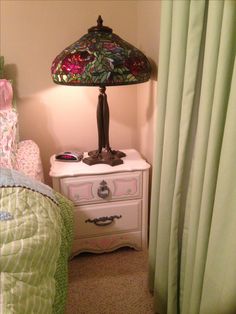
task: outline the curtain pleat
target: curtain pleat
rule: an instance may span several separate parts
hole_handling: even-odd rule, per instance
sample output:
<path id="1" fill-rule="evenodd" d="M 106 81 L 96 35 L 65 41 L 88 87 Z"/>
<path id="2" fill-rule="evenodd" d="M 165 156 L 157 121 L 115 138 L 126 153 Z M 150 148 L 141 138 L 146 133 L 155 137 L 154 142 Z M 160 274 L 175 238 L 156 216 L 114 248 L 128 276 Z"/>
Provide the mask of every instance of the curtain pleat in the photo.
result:
<path id="1" fill-rule="evenodd" d="M 158 161 L 156 170 L 157 175 L 155 184 L 160 185 L 160 190 L 153 191 L 155 199 L 151 202 L 158 204 L 156 205 L 171 208 L 172 199 L 163 198 L 163 190 L 174 189 L 173 180 L 175 175 L 176 161 L 169 157 L 175 156 L 178 149 L 178 137 L 179 127 L 178 120 L 173 120 L 175 116 L 180 116 L 181 110 L 180 104 L 182 97 L 182 90 L 183 80 L 182 75 L 185 65 L 185 47 L 181 44 L 186 42 L 187 31 L 185 26 L 188 24 L 188 18 L 189 2 L 182 1 L 180 6 L 176 6 L 175 1 L 171 7 L 171 2 L 166 2 L 162 9 L 163 11 L 162 21 L 169 20 L 173 22 L 169 24 L 169 31 L 164 27 L 162 27 L 162 37 L 164 42 L 164 46 L 169 46 L 169 57 L 167 60 L 166 50 L 161 51 L 165 63 L 160 65 L 159 76 L 162 70 L 165 74 L 165 88 L 159 88 L 159 99 L 160 107 L 157 118 L 157 125 L 160 124 L 157 130 L 158 141 L 157 152 L 156 157 Z M 158 231 L 156 235 L 156 240 L 150 238 L 150 246 L 155 245 L 157 251 L 161 250 L 163 254 L 154 256 L 153 269 L 159 269 L 162 267 L 166 268 L 168 264 L 168 255 L 170 220 L 168 216 L 171 213 L 169 209 L 164 215 L 162 211 L 158 213 Z M 163 270 L 158 272 L 154 285 L 158 285 L 159 289 L 154 289 L 158 294 L 155 299 L 157 300 L 157 307 L 166 311 L 167 303 L 168 272 Z M 177 31 L 174 21 L 180 18 L 182 22 L 178 27 Z M 168 135 L 168 124 L 173 121 L 173 128 Z M 153 216 L 151 216 L 151 224 L 153 221 Z M 160 134 L 160 126 L 163 126 Z M 152 262 L 152 256 L 150 256 L 150 262 Z M 156 226 L 151 225 L 152 228 L 156 228 Z M 175 93 L 170 92 L 174 89 Z M 173 195 L 172 191 L 169 196 Z M 169 15 L 165 14 L 165 10 Z M 149 253 L 152 254 L 152 249 Z M 149 234 L 152 236 L 152 232 Z"/>
<path id="2" fill-rule="evenodd" d="M 218 4 L 213 1 L 209 3 L 207 23 L 206 38 L 201 88 L 201 93 L 199 103 L 199 109 L 197 127 L 196 138 L 194 152 L 194 158 L 192 176 L 193 176 L 191 188 L 192 190 L 191 197 L 188 201 L 187 206 L 187 210 L 190 210 L 189 219 L 191 220 L 185 222 L 185 232 L 188 232 L 186 253 L 185 270 L 185 279 L 183 288 L 184 290 L 183 304 L 182 308 L 184 313 L 189 313 L 190 309 L 195 313 L 191 307 L 193 306 L 192 302 L 198 298 L 192 293 L 192 290 L 194 266 L 196 261 L 197 238 L 198 236 L 200 215 L 204 213 L 201 207 L 205 181 L 207 180 L 206 167 L 208 167 L 207 161 L 208 153 L 208 149 L 211 149 L 211 143 L 209 143 L 209 136 L 211 124 L 212 112 L 216 79 L 217 71 L 217 65 L 219 52 L 220 38 L 222 19 L 222 9 L 224 2 L 222 1 Z M 214 182 L 209 186 L 210 190 L 205 190 L 208 196 L 211 197 L 214 195 Z M 201 267 L 201 271 L 205 270 L 202 259 L 196 267 Z M 204 229 L 208 234 L 210 225 L 205 225 Z M 207 214 L 211 216 L 211 212 L 207 205 Z M 218 170 L 214 168 L 213 173 Z M 214 138 L 215 140 L 219 140 L 215 137 Z"/>
<path id="3" fill-rule="evenodd" d="M 235 121 L 236 113 L 236 60 L 234 66 L 234 70 L 231 87 L 226 120 L 219 166 L 219 170 L 215 196 L 212 220 L 205 270 L 202 292 L 201 304 L 199 313 L 206 314 L 212 313 L 217 314 L 225 313 L 230 314 L 236 313 L 236 300 L 235 296 L 236 286 L 236 221 L 236 169 L 235 165 L 236 145 L 234 145 L 236 136 L 236 125 Z"/>
<path id="4" fill-rule="evenodd" d="M 162 7 L 161 28 L 161 36 L 163 45 L 160 48 L 160 53 L 162 56 L 162 61 L 159 67 L 158 72 L 162 79 L 159 84 L 158 101 L 160 105 L 158 109 L 157 123 L 154 144 L 155 155 L 154 157 L 153 164 L 154 172 L 152 180 L 152 190 L 151 207 L 157 209 L 150 212 L 150 228 L 156 231 L 158 223 L 158 207 L 160 191 L 162 158 L 162 150 L 164 138 L 165 115 L 166 109 L 166 103 L 168 75 L 170 48 L 171 41 L 172 13 L 172 7 L 173 3 L 169 1 Z M 157 232 L 150 232 L 149 241 L 149 286 L 151 291 L 154 291 L 155 278 L 156 272 L 156 261 L 157 239 Z"/>
<path id="5" fill-rule="evenodd" d="M 236 240 L 236 228 L 226 228 L 224 241 L 217 232 L 222 229 L 221 222 L 226 225 L 234 204 L 236 208 L 236 174 L 232 154 L 236 152 L 232 140 L 236 137 L 236 122 L 233 126 L 233 113 L 235 118 L 235 94 L 236 82 L 233 76 L 236 41 L 236 1 L 217 1 L 193 0 L 191 1 L 162 1 L 162 8 L 157 120 L 153 174 L 150 221 L 149 266 L 149 288 L 154 291 L 155 311 L 161 314 L 200 314 L 221 314 L 236 313 L 236 307 L 231 288 L 236 288 L 230 277 L 236 274 L 236 251 L 228 246 L 229 252 L 222 248 L 225 240 L 236 246 L 235 240 L 228 241 L 228 237 L 233 236 Z M 229 267 L 226 287 L 222 288 L 213 277 L 212 264 L 223 272 L 224 266 L 222 262 L 229 264 L 227 257 L 234 261 L 235 267 Z M 222 198 L 229 203 L 227 219 L 223 215 Z M 225 258 L 221 257 L 216 245 L 216 240 L 220 242 Z M 230 166 L 234 168 L 226 175 L 223 169 Z M 223 280 L 223 275 L 215 274 L 216 280 Z M 231 181 L 233 186 L 227 188 Z M 228 307 L 228 312 L 223 310 Z M 225 182 L 227 177 L 229 183 Z M 214 257 L 218 258 L 216 263 Z"/>
<path id="6" fill-rule="evenodd" d="M 236 33 L 232 32 L 234 25 L 232 24 L 236 21 L 228 16 L 231 10 L 225 1 L 224 5 L 221 32 L 218 51 L 219 51 L 216 69 L 216 75 L 212 105 L 212 109 L 208 142 L 206 156 L 204 176 L 200 209 L 198 233 L 196 240 L 197 246 L 196 244 L 195 263 L 193 269 L 193 274 L 190 303 L 190 313 L 199 313 L 199 307 L 201 299 L 201 294 L 206 261 L 209 237 L 211 226 L 211 222 L 214 205 L 216 187 L 221 149 L 229 97 L 230 85 L 232 78 L 233 63 L 234 61 L 233 47 Z M 215 49 L 213 44 L 209 49 Z M 212 10 L 214 15 L 215 11 L 216 10 Z"/>
<path id="7" fill-rule="evenodd" d="M 182 246 L 182 241 L 183 225 L 185 213 L 186 193 L 189 181 L 189 176 L 192 159 L 193 146 L 195 137 L 196 121 L 200 90 L 199 78 L 202 70 L 202 56 L 201 51 L 204 40 L 204 32 L 203 25 L 206 6 L 205 1 L 197 2 L 193 0 L 190 4 L 187 41 L 185 71 L 183 75 L 184 79 L 184 83 L 182 93 L 182 100 L 180 105 L 181 109 L 181 115 L 179 121 L 179 131 L 177 164 L 174 193 L 173 196 L 170 234 L 169 257 L 170 255 L 168 267 L 169 268 L 168 289 L 168 313 L 178 313 L 180 310 L 180 264 L 181 263 L 180 254 Z"/>

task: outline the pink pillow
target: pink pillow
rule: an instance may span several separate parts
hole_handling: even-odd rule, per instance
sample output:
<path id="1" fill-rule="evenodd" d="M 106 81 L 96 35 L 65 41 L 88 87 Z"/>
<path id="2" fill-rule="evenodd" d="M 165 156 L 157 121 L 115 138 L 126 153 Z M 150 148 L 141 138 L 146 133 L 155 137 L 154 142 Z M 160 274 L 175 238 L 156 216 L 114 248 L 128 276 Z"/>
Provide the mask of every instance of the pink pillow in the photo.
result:
<path id="1" fill-rule="evenodd" d="M 16 166 L 16 155 L 17 147 L 16 140 L 17 118 L 17 114 L 14 109 L 10 109 L 8 110 L 0 110 L 0 167 L 13 168 L 17 167 Z"/>
<path id="2" fill-rule="evenodd" d="M 12 106 L 13 92 L 11 83 L 8 80 L 4 79 L 0 79 L 0 110 L 4 110 L 12 108 Z"/>

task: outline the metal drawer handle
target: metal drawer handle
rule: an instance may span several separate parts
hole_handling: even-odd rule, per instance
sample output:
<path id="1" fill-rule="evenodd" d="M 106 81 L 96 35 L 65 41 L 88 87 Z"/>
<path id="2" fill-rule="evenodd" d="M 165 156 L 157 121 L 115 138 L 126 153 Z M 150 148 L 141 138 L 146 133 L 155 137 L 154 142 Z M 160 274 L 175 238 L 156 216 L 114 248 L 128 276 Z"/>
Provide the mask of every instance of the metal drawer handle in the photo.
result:
<path id="1" fill-rule="evenodd" d="M 100 198 L 104 199 L 108 197 L 110 193 L 110 190 L 108 186 L 107 187 L 107 182 L 103 180 L 100 184 L 100 188 L 99 186 L 97 193 Z"/>
<path id="2" fill-rule="evenodd" d="M 115 220 L 113 219 L 118 219 L 122 218 L 122 215 L 114 215 L 112 216 L 106 216 L 92 219 L 88 219 L 84 222 L 87 223 L 93 223 L 98 226 L 104 226 L 109 225 Z"/>

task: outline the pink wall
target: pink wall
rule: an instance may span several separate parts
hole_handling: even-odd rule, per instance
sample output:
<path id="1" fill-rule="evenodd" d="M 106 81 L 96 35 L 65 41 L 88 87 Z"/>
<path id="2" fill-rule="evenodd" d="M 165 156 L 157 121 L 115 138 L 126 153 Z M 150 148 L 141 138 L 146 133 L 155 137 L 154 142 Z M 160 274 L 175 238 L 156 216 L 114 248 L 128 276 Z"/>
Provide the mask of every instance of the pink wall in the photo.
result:
<path id="1" fill-rule="evenodd" d="M 157 102 L 157 70 L 159 50 L 159 40 L 160 18 L 160 1 L 138 1 L 137 20 L 137 47 L 147 55 L 152 65 L 152 76 L 150 81 L 146 84 L 142 84 L 138 85 L 137 92 L 137 145 L 138 149 L 152 165 L 153 151 L 154 129 L 156 112 Z"/>
<path id="2" fill-rule="evenodd" d="M 137 46 L 156 62 L 158 53 L 159 13 L 159 1 L 57 1 L 51 0 L 43 1 L 1 0 L 1 55 L 5 55 L 6 71 L 7 76 L 14 79 L 19 114 L 20 134 L 20 139 L 34 139 L 40 147 L 45 175 L 47 182 L 51 182 L 48 176 L 50 156 L 56 152 L 71 149 L 86 151 L 97 147 L 96 109 L 98 92 L 98 88 L 78 87 L 68 87 L 58 86 L 53 83 L 50 76 L 50 66 L 55 56 L 63 49 L 86 33 L 88 28 L 96 24 L 97 15 L 101 14 L 105 25 L 112 27 L 113 31 L 124 39 Z M 108 99 L 110 108 L 110 141 L 112 147 L 118 149 L 134 147 L 139 150 L 148 160 L 152 160 L 152 144 L 146 147 L 146 137 L 152 137 L 152 129 L 155 103 L 156 85 L 156 77 L 151 81 L 138 86 L 111 87 L 107 88 Z M 153 34 L 144 31 L 147 25 L 157 28 L 157 35 L 153 40 Z"/>

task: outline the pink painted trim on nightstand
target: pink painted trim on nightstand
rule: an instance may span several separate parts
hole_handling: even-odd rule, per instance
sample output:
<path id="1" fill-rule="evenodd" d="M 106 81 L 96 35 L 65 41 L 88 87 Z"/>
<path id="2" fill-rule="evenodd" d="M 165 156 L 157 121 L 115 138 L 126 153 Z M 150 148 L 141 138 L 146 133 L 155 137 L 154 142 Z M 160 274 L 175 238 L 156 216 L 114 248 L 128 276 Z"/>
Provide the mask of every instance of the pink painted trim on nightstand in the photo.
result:
<path id="1" fill-rule="evenodd" d="M 133 178 L 131 179 L 118 179 L 113 181 L 114 185 L 114 191 L 113 195 L 116 196 L 120 196 L 133 195 L 137 194 L 137 179 Z"/>
<path id="2" fill-rule="evenodd" d="M 93 184 L 91 183 L 86 183 L 82 184 L 70 184 L 68 188 L 68 194 L 70 199 L 78 201 L 85 200 L 90 200 L 94 199 L 93 193 L 92 192 L 92 188 Z"/>

